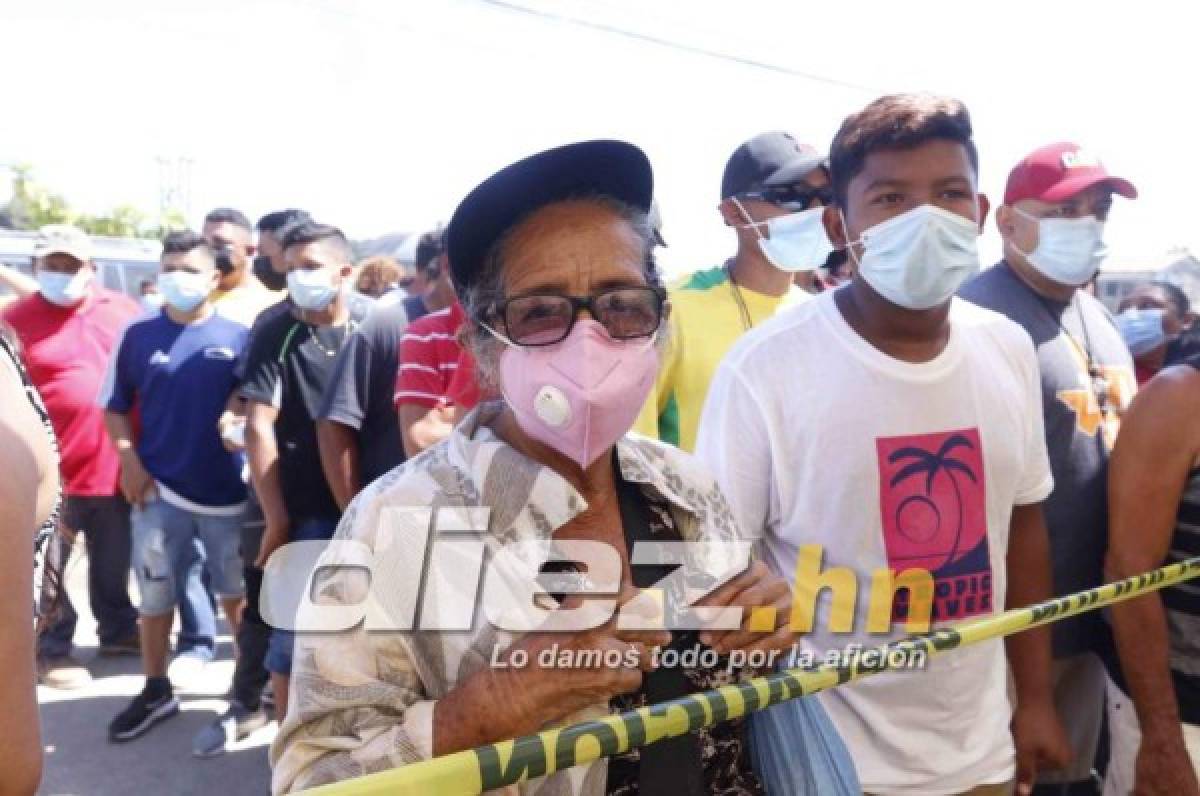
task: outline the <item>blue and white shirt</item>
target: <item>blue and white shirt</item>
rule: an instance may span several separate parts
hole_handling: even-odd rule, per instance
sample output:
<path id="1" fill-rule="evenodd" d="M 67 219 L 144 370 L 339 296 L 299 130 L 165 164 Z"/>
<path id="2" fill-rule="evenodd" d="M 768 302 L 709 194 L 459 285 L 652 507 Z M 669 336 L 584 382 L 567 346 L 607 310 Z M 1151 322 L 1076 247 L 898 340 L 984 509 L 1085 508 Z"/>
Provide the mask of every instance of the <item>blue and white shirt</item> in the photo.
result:
<path id="1" fill-rule="evenodd" d="M 228 452 L 220 440 L 217 423 L 236 384 L 234 368 L 250 333 L 245 326 L 215 314 L 187 326 L 176 323 L 164 311 L 135 321 L 125 330 L 115 350 L 98 401 L 108 411 L 127 413 L 138 409 L 141 426 L 135 449 L 148 473 L 155 479 L 161 499 L 175 506 L 198 513 L 228 515 L 240 514 L 246 499 L 242 455 Z"/>

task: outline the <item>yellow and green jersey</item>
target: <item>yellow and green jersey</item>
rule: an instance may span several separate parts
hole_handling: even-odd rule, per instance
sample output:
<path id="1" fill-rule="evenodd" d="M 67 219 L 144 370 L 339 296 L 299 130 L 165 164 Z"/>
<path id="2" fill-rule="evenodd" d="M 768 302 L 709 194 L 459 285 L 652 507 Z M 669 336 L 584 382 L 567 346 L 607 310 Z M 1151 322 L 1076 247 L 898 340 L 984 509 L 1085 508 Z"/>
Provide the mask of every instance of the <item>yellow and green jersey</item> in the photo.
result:
<path id="1" fill-rule="evenodd" d="M 700 417 L 710 383 L 721 360 L 733 344 L 749 327 L 759 324 L 783 308 L 794 306 L 811 297 L 795 286 L 785 296 L 769 296 L 733 285 L 724 266 L 696 272 L 675 284 L 669 291 L 671 305 L 670 338 L 656 383 L 634 426 L 635 431 L 670 443 L 690 452 L 694 450 Z"/>

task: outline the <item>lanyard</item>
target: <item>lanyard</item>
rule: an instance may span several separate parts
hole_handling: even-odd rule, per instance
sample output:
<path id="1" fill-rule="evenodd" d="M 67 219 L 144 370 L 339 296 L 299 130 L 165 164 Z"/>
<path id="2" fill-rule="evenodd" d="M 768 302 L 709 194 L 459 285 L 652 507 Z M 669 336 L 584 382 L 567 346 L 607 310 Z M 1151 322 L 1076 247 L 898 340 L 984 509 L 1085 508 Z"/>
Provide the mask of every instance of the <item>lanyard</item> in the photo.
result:
<path id="1" fill-rule="evenodd" d="M 1043 297 L 1035 293 L 1038 303 L 1073 345 L 1082 352 L 1091 384 L 1099 410 L 1103 412 L 1109 409 L 1109 399 L 1110 383 L 1094 357 L 1089 333 L 1083 313 L 1078 304 L 1077 296 L 1073 296 L 1067 307 L 1074 309 L 1083 335 L 1082 343 L 1067 329 L 1062 320 L 1063 313 L 1055 314 L 1052 308 Z"/>
<path id="2" fill-rule="evenodd" d="M 732 263 L 727 261 L 725 265 L 725 269 L 730 287 L 741 316 L 743 331 L 749 331 L 753 326 L 753 321 L 740 289 L 734 278 L 732 268 Z"/>

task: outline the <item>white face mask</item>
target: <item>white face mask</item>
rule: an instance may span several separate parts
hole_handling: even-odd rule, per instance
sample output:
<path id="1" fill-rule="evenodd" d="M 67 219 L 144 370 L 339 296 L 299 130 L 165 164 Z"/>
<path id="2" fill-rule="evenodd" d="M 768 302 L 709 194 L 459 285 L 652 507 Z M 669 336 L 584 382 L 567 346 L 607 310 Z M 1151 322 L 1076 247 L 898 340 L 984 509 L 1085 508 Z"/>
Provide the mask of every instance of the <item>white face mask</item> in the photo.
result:
<path id="1" fill-rule="evenodd" d="M 69 274 L 38 269 L 36 277 L 42 296 L 48 301 L 58 306 L 67 307 L 73 306 L 84 299 L 93 280 L 94 273 L 90 267 L 82 267 L 73 274 Z"/>
<path id="2" fill-rule="evenodd" d="M 975 221 L 926 203 L 865 230 L 858 241 L 851 242 L 850 251 L 857 263 L 859 275 L 878 293 L 893 304 L 913 310 L 925 310 L 939 305 L 951 298 L 964 281 L 979 271 L 979 259 L 976 246 L 979 230 Z M 864 251 L 860 260 L 854 252 L 853 243 L 861 243 Z"/>
<path id="3" fill-rule="evenodd" d="M 287 277 L 287 285 L 289 294 L 294 304 L 301 309 L 316 311 L 325 309 L 337 295 L 338 289 L 333 285 L 332 276 L 328 268 L 308 269 L 296 269 L 289 270 Z"/>
<path id="4" fill-rule="evenodd" d="M 763 222 L 753 221 L 737 197 L 731 197 L 747 222 L 745 226 L 753 228 L 758 236 L 758 243 L 766 259 L 779 270 L 792 273 L 815 270 L 824 264 L 833 247 L 828 238 L 822 220 L 824 207 L 817 207 L 776 217 Z M 766 237 L 759 228 L 763 226 L 767 227 Z"/>
<path id="5" fill-rule="evenodd" d="M 1025 252 L 1010 243 L 1015 250 L 1040 272 L 1048 278 L 1060 284 L 1077 287 L 1086 284 L 1094 277 L 1109 252 L 1103 241 L 1104 223 L 1091 216 L 1074 219 L 1058 218 L 1037 218 L 1014 206 L 1013 211 L 1029 220 L 1038 222 L 1038 243 L 1032 252 Z"/>
<path id="6" fill-rule="evenodd" d="M 213 281 L 210 273 L 194 273 L 183 271 L 173 271 L 158 274 L 157 286 L 166 303 L 177 310 L 185 313 L 192 312 L 204 302 L 213 289 Z"/>

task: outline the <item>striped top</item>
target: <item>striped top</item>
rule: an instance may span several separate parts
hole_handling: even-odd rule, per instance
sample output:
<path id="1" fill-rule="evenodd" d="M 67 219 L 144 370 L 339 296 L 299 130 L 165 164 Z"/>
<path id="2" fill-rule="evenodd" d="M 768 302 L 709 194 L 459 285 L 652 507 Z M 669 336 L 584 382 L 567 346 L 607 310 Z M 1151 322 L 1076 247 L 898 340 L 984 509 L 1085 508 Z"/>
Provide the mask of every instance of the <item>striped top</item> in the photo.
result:
<path id="1" fill-rule="evenodd" d="M 460 305 L 456 302 L 449 307 L 429 314 L 409 324 L 401 340 L 398 371 L 393 400 L 397 408 L 403 404 L 415 404 L 429 408 L 440 408 L 451 404 L 450 387 L 457 370 L 462 349 L 458 341 L 458 332 L 466 317 Z"/>
<path id="2" fill-rule="evenodd" d="M 1187 581 L 1164 589 L 1163 598 L 1166 610 L 1170 641 L 1170 663 L 1182 720 L 1189 724 L 1200 724 L 1200 583 Z M 1178 510 L 1176 526 L 1172 539 L 1167 563 L 1175 563 L 1200 555 L 1200 468 L 1195 468 L 1189 474 Z M 1185 363 L 1200 371 L 1200 356 L 1188 359 Z"/>

